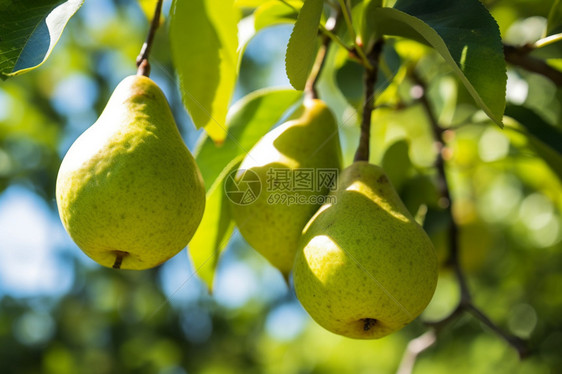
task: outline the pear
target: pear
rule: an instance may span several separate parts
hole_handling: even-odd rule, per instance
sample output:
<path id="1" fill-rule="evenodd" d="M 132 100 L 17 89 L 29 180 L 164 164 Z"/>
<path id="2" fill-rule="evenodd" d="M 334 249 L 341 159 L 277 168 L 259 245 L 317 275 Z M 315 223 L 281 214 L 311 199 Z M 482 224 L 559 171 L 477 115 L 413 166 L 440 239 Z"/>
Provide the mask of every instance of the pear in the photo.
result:
<path id="1" fill-rule="evenodd" d="M 341 174 L 337 189 L 330 194 L 326 203 L 318 210 L 305 227 L 296 256 L 293 277 L 297 297 L 313 319 L 329 331 L 352 338 L 363 339 L 380 338 L 407 325 L 423 311 L 434 294 L 438 274 L 437 257 L 431 241 L 407 210 L 382 169 L 366 162 L 359 161 L 346 168 Z"/>
<path id="2" fill-rule="evenodd" d="M 91 258 L 103 266 L 127 269 L 146 269 L 159 265 L 176 254 L 187 245 L 199 225 L 205 207 L 205 190 L 200 172 L 191 154 L 183 142 L 164 94 L 152 80 L 144 76 L 128 76 L 117 86 L 99 119 L 76 140 L 63 159 L 56 182 L 56 198 L 62 223 L 72 239 Z"/>
<path id="3" fill-rule="evenodd" d="M 329 191 L 337 173 L 341 167 L 341 151 L 337 123 L 332 113 L 323 101 L 316 99 L 305 100 L 303 106 L 295 118 L 275 128 L 258 141 L 244 159 L 235 177 L 234 185 L 251 191 L 251 183 L 258 184 L 257 192 L 247 201 L 238 201 L 231 204 L 233 217 L 241 234 L 250 245 L 260 253 L 287 278 L 293 266 L 297 246 L 303 227 L 321 205 L 325 196 Z"/>

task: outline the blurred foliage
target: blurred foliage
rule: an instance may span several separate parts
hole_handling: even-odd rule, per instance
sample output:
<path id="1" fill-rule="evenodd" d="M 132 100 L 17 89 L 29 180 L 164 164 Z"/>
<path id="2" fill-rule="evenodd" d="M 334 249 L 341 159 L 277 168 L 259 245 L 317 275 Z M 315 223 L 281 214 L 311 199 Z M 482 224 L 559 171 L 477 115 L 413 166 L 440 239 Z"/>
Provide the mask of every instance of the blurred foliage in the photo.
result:
<path id="1" fill-rule="evenodd" d="M 420 220 L 434 241 L 443 264 L 436 295 L 422 318 L 434 321 L 447 315 L 459 299 L 456 279 L 446 264 L 446 216 L 436 190 L 432 133 L 422 107 L 416 102 L 420 88 L 407 77 L 407 69 L 413 69 L 428 83 L 427 94 L 443 127 L 447 128 L 447 170 L 454 200 L 453 213 L 460 227 L 461 259 L 477 304 L 503 329 L 530 342 L 533 354 L 520 362 L 514 350 L 468 314 L 440 333 L 436 344 L 419 357 L 414 373 L 556 373 L 562 366 L 562 295 L 562 186 L 559 178 L 537 152 L 532 140 L 508 127 L 502 131 L 480 112 L 468 92 L 437 54 L 414 42 L 396 40 L 387 54 L 400 56 L 401 68 L 390 67 L 395 80 L 379 95 L 373 121 L 371 161 L 383 165 L 411 212 Z M 276 273 L 235 234 L 219 266 L 214 295 L 208 295 L 187 264 L 182 268 L 165 265 L 147 272 L 119 272 L 90 264 L 70 242 L 59 254 L 75 276 L 71 290 L 62 296 L 18 296 L 0 286 L 0 368 L 1 373 L 340 373 L 388 373 L 396 371 L 407 342 L 425 331 L 421 320 L 380 341 L 356 341 L 329 334 L 310 320 Z M 54 191 L 56 173 L 62 156 L 76 137 L 96 120 L 117 82 L 136 71 L 134 61 L 148 28 L 146 18 L 136 1 L 107 1 L 87 2 L 69 24 L 49 60 L 39 69 L 0 84 L 0 191 L 10 186 L 22 186 L 41 196 L 55 212 Z M 291 27 L 277 26 L 259 33 L 250 43 L 242 61 L 236 93 L 238 97 L 280 81 L 270 73 L 283 74 L 276 62 L 282 59 Z M 562 129 L 562 90 L 543 77 L 509 66 L 507 102 L 534 110 L 552 128 Z M 488 0 L 483 2 L 498 22 L 504 40 L 515 43 L 525 37 L 543 34 L 552 0 Z M 337 80 L 354 74 L 353 66 L 343 65 L 340 54 L 331 50 L 320 83 L 320 95 L 330 104 L 340 121 L 345 162 L 350 163 L 358 140 L 358 114 L 338 89 Z M 168 39 L 164 29 L 158 33 L 153 56 L 153 77 L 166 93 L 188 146 L 193 150 L 198 135 L 183 108 L 171 64 Z M 251 294 L 232 305 L 224 301 L 232 290 Z M 173 273 L 182 280 L 170 291 L 164 280 Z M 360 95 L 354 96 L 349 85 L 345 94 L 357 105 Z M 175 298 L 175 293 L 192 292 L 189 298 Z M 11 251 L 0 242 L 0 251 Z"/>

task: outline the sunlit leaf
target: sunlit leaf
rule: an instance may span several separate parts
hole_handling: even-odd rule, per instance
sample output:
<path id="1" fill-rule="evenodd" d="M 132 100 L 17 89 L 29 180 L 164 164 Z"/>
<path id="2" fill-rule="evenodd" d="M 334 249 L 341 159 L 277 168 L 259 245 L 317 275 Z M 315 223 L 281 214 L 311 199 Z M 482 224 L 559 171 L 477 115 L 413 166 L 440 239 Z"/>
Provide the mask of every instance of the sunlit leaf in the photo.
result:
<path id="1" fill-rule="evenodd" d="M 258 7 L 254 13 L 254 22 L 256 31 L 271 26 L 284 23 L 291 23 L 296 21 L 299 11 L 301 8 L 303 3 L 300 1 L 289 0 L 291 1 L 281 2 L 277 0 L 271 0 Z"/>
<path id="2" fill-rule="evenodd" d="M 203 127 L 212 139 L 219 144 L 226 138 L 225 120 L 228 108 L 234 89 L 237 76 L 238 49 L 237 30 L 237 25 L 240 15 L 238 9 L 234 7 L 233 0 L 192 0 L 186 1 L 174 0 L 170 14 L 170 35 L 173 60 L 179 79 L 183 102 L 197 128 Z"/>
<path id="3" fill-rule="evenodd" d="M 228 198 L 225 192 L 224 185 L 224 181 L 227 175 L 232 171 L 237 169 L 241 162 L 243 157 L 241 155 L 229 163 L 220 174 L 215 181 L 206 194 L 206 203 L 204 215 L 196 232 L 189 244 L 189 254 L 197 274 L 206 284 L 212 293 L 212 289 L 214 276 L 220 255 L 224 249 L 233 230 L 234 224 L 231 215 Z"/>
<path id="4" fill-rule="evenodd" d="M 256 8 L 262 4 L 271 0 L 234 0 L 234 5 L 241 8 Z"/>
<path id="5" fill-rule="evenodd" d="M 70 0 L 66 1 L 56 0 L 28 0 L 24 1 L 0 1 L 0 75 L 2 79 L 29 71 L 39 66 L 45 62 L 55 47 L 68 21 L 83 4 L 83 0 Z"/>
<path id="6" fill-rule="evenodd" d="M 417 1 L 413 0 L 398 0 L 394 8 L 377 8 L 373 13 L 372 21 L 379 35 L 395 35 L 413 39 L 432 46 L 454 70 L 476 102 L 494 122 L 501 126 L 503 113 L 505 106 L 505 92 L 507 79 L 505 62 L 499 29 L 494 19 L 478 0 L 453 0 L 445 2 L 438 0 Z"/>
<path id="7" fill-rule="evenodd" d="M 306 0 L 303 5 L 299 14 L 288 43 L 285 62 L 286 72 L 290 82 L 293 87 L 298 90 L 303 90 L 307 79 L 313 65 L 316 56 L 318 28 L 320 23 L 323 7 L 323 0 Z"/>
<path id="8" fill-rule="evenodd" d="M 248 152 L 256 142 L 272 128 L 282 117 L 289 107 L 295 103 L 301 96 L 300 92 L 290 89 L 264 89 L 252 93 L 241 99 L 231 107 L 226 121 L 227 125 L 227 136 L 223 144 L 217 146 L 206 134 L 202 137 L 195 152 L 197 162 L 201 171 L 206 186 L 211 186 L 219 174 L 229 162 L 237 156 Z"/>

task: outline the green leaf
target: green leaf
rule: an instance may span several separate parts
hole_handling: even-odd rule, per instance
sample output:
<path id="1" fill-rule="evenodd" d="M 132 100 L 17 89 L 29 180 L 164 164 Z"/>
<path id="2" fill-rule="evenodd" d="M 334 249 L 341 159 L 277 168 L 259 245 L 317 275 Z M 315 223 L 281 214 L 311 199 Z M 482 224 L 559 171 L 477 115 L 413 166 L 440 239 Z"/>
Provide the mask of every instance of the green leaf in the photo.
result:
<path id="1" fill-rule="evenodd" d="M 558 59 L 562 59 L 562 39 L 558 40 L 552 40 L 548 42 L 543 44 L 538 48 L 534 48 L 528 55 L 541 59 L 548 60 Z"/>
<path id="2" fill-rule="evenodd" d="M 46 61 L 59 39 L 68 21 L 82 5 L 84 0 L 70 0 L 66 1 L 56 0 L 44 0 L 8 1 L 4 0 L 0 4 L 0 78 L 5 79 L 11 76 L 24 73 L 38 67 Z"/>
<path id="3" fill-rule="evenodd" d="M 562 0 L 555 0 L 549 13 L 547 25 L 546 35 L 551 35 L 559 33 L 562 33 Z"/>
<path id="4" fill-rule="evenodd" d="M 448 1 L 434 0 L 419 1 L 415 0 L 398 0 L 394 8 L 377 8 L 373 13 L 372 23 L 377 27 L 379 35 L 394 35 L 413 39 L 432 46 L 454 70 L 476 102 L 494 122 L 502 127 L 502 117 L 505 106 L 505 95 L 507 76 L 502 44 L 498 25 L 483 5 L 477 0 L 452 0 Z"/>
<path id="5" fill-rule="evenodd" d="M 375 42 L 376 32 L 376 28 L 372 20 L 374 18 L 374 14 L 377 9 L 378 8 L 382 7 L 382 0 L 363 0 L 363 8 L 361 16 L 361 20 L 360 29 L 359 35 L 365 49 L 366 50 L 370 50 Z"/>
<path id="6" fill-rule="evenodd" d="M 285 61 L 286 72 L 290 82 L 293 87 L 298 90 L 303 90 L 307 79 L 316 57 L 317 47 L 317 35 L 323 8 L 323 0 L 306 0 L 303 5 L 299 14 L 288 43 Z"/>
<path id="7" fill-rule="evenodd" d="M 228 108 L 234 89 L 237 76 L 238 49 L 237 30 L 237 25 L 240 15 L 238 9 L 234 7 L 233 0 L 192 0 L 186 1 L 174 0 L 170 14 L 170 34 L 172 54 L 176 71 L 178 75 L 183 102 L 197 128 L 204 127 L 206 131 L 213 140 L 218 143 L 222 142 L 226 136 L 225 120 Z"/>
<path id="8" fill-rule="evenodd" d="M 387 148 L 381 161 L 381 165 L 396 190 L 400 190 L 407 179 L 412 167 L 412 164 L 409 155 L 410 143 L 405 139 L 400 139 Z"/>
<path id="9" fill-rule="evenodd" d="M 197 274 L 207 285 L 211 293 L 212 291 L 213 281 L 219 258 L 226 245 L 234 227 L 234 222 L 232 218 L 228 198 L 225 192 L 224 183 L 227 176 L 233 171 L 237 170 L 241 162 L 243 157 L 239 156 L 233 160 L 227 165 L 207 192 L 206 197 L 206 204 L 204 214 L 200 224 L 194 236 L 189 243 L 189 252 L 192 263 Z"/>
<path id="10" fill-rule="evenodd" d="M 283 116 L 287 109 L 300 99 L 302 94 L 291 89 L 274 89 L 270 88 L 253 92 L 241 99 L 231 107 L 227 120 L 227 136 L 223 144 L 218 147 L 208 136 L 203 135 L 195 151 L 197 163 L 201 171 L 206 186 L 210 186 L 229 161 L 240 155 L 245 155 L 261 137 L 267 133 Z"/>
<path id="11" fill-rule="evenodd" d="M 296 21 L 300 9 L 301 9 L 303 2 L 291 0 L 285 2 L 281 2 L 277 0 L 270 0 L 257 8 L 254 13 L 254 22 L 255 30 L 258 31 L 264 28 L 285 23 L 292 23 Z"/>
<path id="12" fill-rule="evenodd" d="M 512 105 L 506 107 L 505 115 L 514 119 L 523 127 L 525 131 L 514 130 L 525 133 L 530 141 L 531 145 L 537 153 L 550 167 L 558 176 L 562 181 L 562 132 L 556 128 L 550 125 L 541 117 L 532 110 L 522 106 Z"/>
<path id="13" fill-rule="evenodd" d="M 255 8 L 270 0 L 234 0 L 234 5 L 240 8 Z"/>

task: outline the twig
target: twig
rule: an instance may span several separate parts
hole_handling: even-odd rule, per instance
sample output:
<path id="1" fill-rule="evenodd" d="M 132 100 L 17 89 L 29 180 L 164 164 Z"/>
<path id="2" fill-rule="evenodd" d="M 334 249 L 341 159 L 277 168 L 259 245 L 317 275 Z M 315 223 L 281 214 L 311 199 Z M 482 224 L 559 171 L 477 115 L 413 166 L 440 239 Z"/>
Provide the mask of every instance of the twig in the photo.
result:
<path id="1" fill-rule="evenodd" d="M 424 321 L 425 325 L 434 329 L 438 333 L 445 327 L 460 317 L 465 311 L 463 304 L 459 303 L 455 309 L 449 315 L 442 319 L 437 321 Z"/>
<path id="2" fill-rule="evenodd" d="M 403 355 L 401 362 L 397 371 L 397 374 L 411 374 L 413 370 L 416 360 L 419 354 L 420 354 L 432 346 L 436 341 L 436 334 L 434 330 L 430 330 L 416 338 L 411 340 L 408 344 L 407 348 Z"/>
<path id="3" fill-rule="evenodd" d="M 341 47 L 348 51 L 350 53 L 354 53 L 354 49 L 348 46 L 335 34 L 328 28 L 320 24 L 319 27 L 320 30 L 323 34 Z"/>
<path id="4" fill-rule="evenodd" d="M 338 0 L 344 18 L 353 43 L 353 51 L 355 55 L 357 55 L 366 69 L 373 69 L 372 62 L 368 56 L 365 53 L 361 47 L 357 45 L 357 37 L 352 23 L 351 16 L 350 12 L 344 0 Z"/>
<path id="5" fill-rule="evenodd" d="M 316 87 L 321 72 L 324 65 L 326 55 L 329 47 L 333 39 L 326 34 L 324 34 L 322 38 L 322 43 L 318 52 L 313 66 L 305 85 L 304 91 L 307 98 L 313 99 L 318 98 L 318 93 Z M 338 26 L 340 17 L 340 13 L 336 13 L 327 20 L 325 30 L 331 34 Z"/>
<path id="6" fill-rule="evenodd" d="M 359 144 L 354 159 L 356 161 L 368 161 L 370 152 L 370 135 L 371 121 L 375 98 L 375 87 L 378 71 L 379 61 L 384 41 L 383 39 L 379 39 L 368 54 L 369 61 L 372 68 L 365 68 L 364 83 L 365 81 L 365 100 L 363 105 L 363 109 L 361 125 L 361 131 Z"/>
<path id="7" fill-rule="evenodd" d="M 148 77 L 150 73 L 150 65 L 148 59 L 152 46 L 156 30 L 160 24 L 161 12 L 163 0 L 158 0 L 155 9 L 154 14 L 149 30 L 147 37 L 136 60 L 137 68 L 137 75 L 143 75 Z"/>
<path id="8" fill-rule="evenodd" d="M 548 36 L 541 39 L 540 39 L 533 44 L 534 49 L 540 48 L 562 41 L 562 33 L 556 33 L 558 34 L 550 35 Z"/>
<path id="9" fill-rule="evenodd" d="M 469 312 L 483 323 L 495 333 L 516 349 L 521 359 L 528 356 L 530 352 L 525 341 L 515 336 L 506 333 L 502 330 L 495 324 L 478 308 L 471 302 L 465 306 L 465 310 Z"/>
<path id="10" fill-rule="evenodd" d="M 536 48 L 531 45 L 527 45 L 519 47 L 506 44 L 504 44 L 504 55 L 507 62 L 513 65 L 519 66 L 531 72 L 537 73 L 549 79 L 559 87 L 562 86 L 562 72 L 561 72 L 550 66 L 544 61 L 529 55 L 530 52 Z"/>
<path id="11" fill-rule="evenodd" d="M 459 249 L 458 228 L 455 223 L 452 211 L 452 199 L 450 194 L 449 185 L 446 174 L 443 156 L 443 151 L 445 147 L 443 139 L 443 130 L 439 125 L 435 114 L 426 95 L 427 89 L 426 85 L 416 73 L 412 71 L 411 75 L 416 84 L 423 88 L 423 93 L 419 99 L 423 107 L 430 122 L 432 131 L 434 136 L 434 142 L 437 152 L 435 166 L 438 172 L 438 187 L 442 203 L 445 208 L 449 223 L 449 256 L 447 260 L 447 264 L 453 267 L 456 276 L 459 284 L 461 295 L 461 299 L 460 303 L 463 304 L 470 301 L 470 295 L 465 277 L 460 264 Z"/>
<path id="12" fill-rule="evenodd" d="M 526 342 L 519 338 L 511 335 L 507 333 L 500 328 L 484 313 L 474 305 L 464 272 L 460 263 L 459 252 L 459 242 L 458 227 L 455 222 L 452 212 L 452 201 L 446 175 L 443 154 L 444 145 L 443 130 L 439 125 L 435 114 L 426 95 L 427 87 L 424 81 L 412 70 L 410 76 L 414 82 L 423 89 L 423 93 L 419 100 L 423 107 L 429 120 L 435 140 L 436 147 L 438 151 L 435 164 L 438 174 L 438 185 L 440 194 L 444 202 L 447 215 L 449 219 L 449 256 L 447 264 L 453 267 L 459 285 L 461 297 L 458 305 L 448 316 L 438 321 L 430 322 L 426 322 L 426 325 L 432 329 L 436 336 L 441 330 L 466 312 L 469 313 L 487 326 L 516 350 L 521 358 L 526 357 L 529 353 Z M 409 371 L 399 372 L 401 374 L 411 372 L 417 356 L 424 350 L 413 355 L 406 352 L 403 360 L 404 365 L 408 364 Z M 418 338 L 411 341 L 414 342 L 418 339 L 422 338 L 425 334 Z"/>

